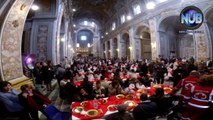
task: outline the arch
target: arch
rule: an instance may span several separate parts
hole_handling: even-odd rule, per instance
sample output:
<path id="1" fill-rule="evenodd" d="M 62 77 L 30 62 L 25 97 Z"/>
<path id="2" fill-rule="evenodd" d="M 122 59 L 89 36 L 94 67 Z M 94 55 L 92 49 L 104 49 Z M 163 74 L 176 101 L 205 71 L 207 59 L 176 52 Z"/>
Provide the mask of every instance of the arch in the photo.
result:
<path id="1" fill-rule="evenodd" d="M 88 30 L 91 31 L 95 36 L 95 32 L 93 31 L 94 30 L 88 27 L 82 27 L 78 29 L 77 28 L 76 33 L 77 33 L 82 30 Z"/>
<path id="2" fill-rule="evenodd" d="M 209 53 L 210 59 L 213 59 L 213 7 L 212 7 L 208 9 L 209 10 L 205 12 L 205 19 L 207 26 L 206 30 L 208 38 L 208 42 L 210 43 L 209 46 Z"/>
<path id="3" fill-rule="evenodd" d="M 135 32 L 135 36 L 136 48 L 136 58 L 149 59 L 151 59 L 151 38 L 150 31 L 149 27 L 145 26 L 138 26 Z"/>
<path id="4" fill-rule="evenodd" d="M 194 36 L 190 34 L 180 34 L 180 31 L 187 31 L 187 29 L 181 25 L 181 24 L 179 21 L 179 14 L 178 16 L 172 15 L 173 16 L 169 16 L 163 19 L 162 20 L 159 24 L 158 29 L 159 36 L 160 50 L 160 57 L 163 57 L 168 58 L 172 56 L 179 57 L 183 58 L 184 57 L 188 58 L 192 56 L 195 57 L 195 45 Z"/>
<path id="5" fill-rule="evenodd" d="M 24 28 L 24 24 L 26 20 L 27 15 L 33 2 L 33 0 L 27 0 L 29 1 L 23 0 L 19 0 L 13 2 L 8 10 L 8 12 L 5 18 L 4 17 L 4 22 L 0 23 L 2 27 L 0 33 L 0 43 L 1 47 L 0 62 L 0 81 L 11 81 L 11 83 L 13 83 L 18 82 L 15 84 L 23 84 L 23 82 L 27 83 L 32 83 L 29 79 L 25 77 L 23 73 L 22 60 L 21 51 L 22 35 Z M 22 5 L 26 5 L 24 9 L 20 9 Z"/>
<path id="6" fill-rule="evenodd" d="M 121 44 L 121 48 L 120 53 L 121 53 L 121 57 L 124 57 L 128 59 L 129 61 L 131 58 L 131 49 L 132 49 L 130 45 L 130 42 L 129 33 L 123 33 L 121 37 L 122 38 L 120 44 Z"/>

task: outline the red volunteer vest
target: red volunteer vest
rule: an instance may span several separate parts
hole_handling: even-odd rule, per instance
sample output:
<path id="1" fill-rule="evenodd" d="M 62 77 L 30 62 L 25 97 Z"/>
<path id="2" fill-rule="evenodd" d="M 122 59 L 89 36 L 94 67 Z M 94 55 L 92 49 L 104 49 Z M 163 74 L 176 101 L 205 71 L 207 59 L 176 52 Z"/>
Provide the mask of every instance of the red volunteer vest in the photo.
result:
<path id="1" fill-rule="evenodd" d="M 192 96 L 191 100 L 188 103 L 188 105 L 194 107 L 203 109 L 207 109 L 209 108 L 211 103 L 209 102 L 212 101 L 213 91 L 213 87 L 211 86 L 202 86 L 198 85 L 192 88 Z"/>

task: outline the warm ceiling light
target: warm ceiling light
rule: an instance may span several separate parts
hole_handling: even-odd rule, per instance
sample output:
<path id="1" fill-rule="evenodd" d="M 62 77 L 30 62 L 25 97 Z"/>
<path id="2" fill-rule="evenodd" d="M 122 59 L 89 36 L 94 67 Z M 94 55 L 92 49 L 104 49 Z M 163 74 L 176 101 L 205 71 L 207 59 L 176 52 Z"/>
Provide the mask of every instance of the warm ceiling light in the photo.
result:
<path id="1" fill-rule="evenodd" d="M 71 46 L 72 45 L 68 45 L 69 49 Z"/>
<path id="2" fill-rule="evenodd" d="M 73 12 L 77 11 L 75 10 L 77 9 L 72 9 Z"/>
<path id="3" fill-rule="evenodd" d="M 74 27 L 76 27 L 75 23 L 73 26 Z"/>
<path id="4" fill-rule="evenodd" d="M 149 9 L 154 9 L 156 5 L 155 4 L 154 2 L 149 2 L 146 4 L 146 8 Z"/>
<path id="5" fill-rule="evenodd" d="M 34 4 L 35 5 L 32 5 L 31 9 L 35 11 L 39 9 L 39 7 L 38 6 Z"/>
<path id="6" fill-rule="evenodd" d="M 106 32 L 106 35 L 108 35 L 108 32 Z"/>
<path id="7" fill-rule="evenodd" d="M 127 17 L 127 20 L 131 20 L 132 18 L 129 14 Z"/>

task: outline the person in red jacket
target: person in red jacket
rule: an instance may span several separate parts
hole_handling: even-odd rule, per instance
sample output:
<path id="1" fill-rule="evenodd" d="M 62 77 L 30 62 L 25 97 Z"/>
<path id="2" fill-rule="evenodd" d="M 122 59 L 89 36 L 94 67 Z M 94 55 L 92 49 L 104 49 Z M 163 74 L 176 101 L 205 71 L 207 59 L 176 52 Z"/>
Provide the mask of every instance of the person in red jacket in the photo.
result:
<path id="1" fill-rule="evenodd" d="M 45 96 L 40 93 L 39 91 L 35 90 L 32 89 L 32 86 L 26 84 L 21 86 L 21 91 L 23 91 L 19 94 L 19 98 L 20 102 L 25 108 L 29 113 L 31 116 L 33 120 L 39 120 L 38 114 L 38 110 L 39 111 L 43 112 L 44 108 L 49 104 L 51 103 L 51 102 L 48 97 Z"/>
<path id="2" fill-rule="evenodd" d="M 189 100 L 185 110 L 183 114 L 183 119 L 192 120 L 196 120 L 201 119 L 203 118 L 199 118 L 203 115 L 208 111 L 212 103 L 213 99 L 213 76 L 205 75 L 198 80 L 198 85 L 194 86 L 191 91 L 191 96 L 192 96 L 190 100 Z"/>
<path id="3" fill-rule="evenodd" d="M 191 88 L 196 85 L 197 85 L 197 81 L 199 80 L 200 73 L 194 70 L 194 71 L 191 72 L 189 76 L 183 79 L 177 84 L 173 90 L 173 93 L 175 93 L 182 88 L 180 95 L 180 104 L 181 104 L 184 103 L 182 104 L 188 103 L 186 102 L 190 99 L 191 95 Z"/>

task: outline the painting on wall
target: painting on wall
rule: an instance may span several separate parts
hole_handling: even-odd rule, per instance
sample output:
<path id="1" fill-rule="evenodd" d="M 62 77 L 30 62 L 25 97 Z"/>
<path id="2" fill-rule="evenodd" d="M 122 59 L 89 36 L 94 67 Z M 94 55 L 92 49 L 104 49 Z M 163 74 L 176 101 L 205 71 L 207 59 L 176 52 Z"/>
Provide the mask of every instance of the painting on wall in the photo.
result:
<path id="1" fill-rule="evenodd" d="M 48 25 L 41 25 L 38 27 L 37 42 L 37 60 L 40 61 L 46 61 L 47 59 L 47 49 L 48 33 Z"/>

